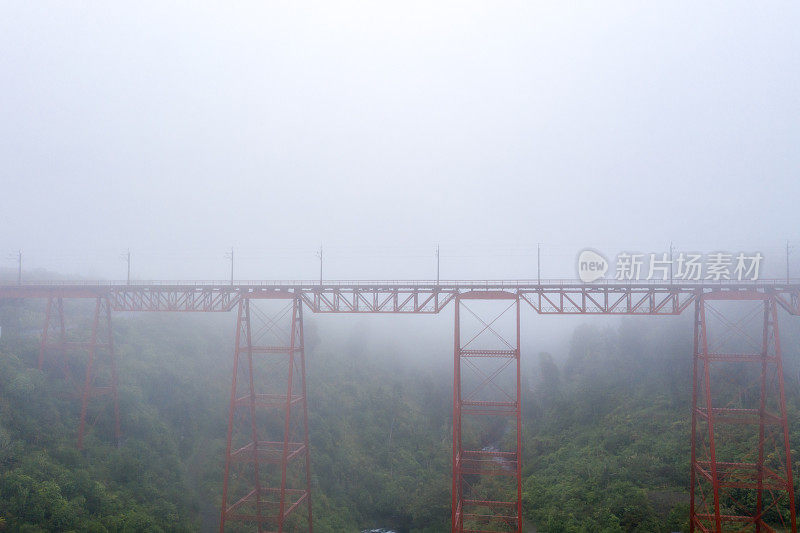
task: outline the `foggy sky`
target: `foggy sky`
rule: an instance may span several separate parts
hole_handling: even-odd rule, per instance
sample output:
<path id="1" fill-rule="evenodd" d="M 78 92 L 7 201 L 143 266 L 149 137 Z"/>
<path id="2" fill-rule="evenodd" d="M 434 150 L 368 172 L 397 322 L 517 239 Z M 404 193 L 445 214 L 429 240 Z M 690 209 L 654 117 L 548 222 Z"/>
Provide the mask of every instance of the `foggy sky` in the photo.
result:
<path id="1" fill-rule="evenodd" d="M 319 269 L 314 252 L 323 243 L 327 279 L 386 278 L 431 278 L 435 275 L 434 246 L 442 244 L 442 278 L 535 278 L 536 242 L 543 243 L 543 277 L 574 277 L 574 254 L 589 245 L 613 254 L 623 250 L 664 251 L 671 240 L 679 250 L 763 251 L 774 275 L 782 275 L 784 241 L 795 243 L 794 264 L 800 264 L 797 198 L 800 191 L 800 6 L 796 3 L 717 2 L 529 3 L 426 2 L 222 3 L 95 3 L 5 2 L 0 9 L 0 267 L 14 267 L 11 254 L 22 248 L 26 269 L 43 268 L 68 274 L 123 279 L 122 251 L 131 249 L 135 279 L 225 279 L 229 274 L 225 250 L 235 247 L 237 279 L 314 279 Z"/>

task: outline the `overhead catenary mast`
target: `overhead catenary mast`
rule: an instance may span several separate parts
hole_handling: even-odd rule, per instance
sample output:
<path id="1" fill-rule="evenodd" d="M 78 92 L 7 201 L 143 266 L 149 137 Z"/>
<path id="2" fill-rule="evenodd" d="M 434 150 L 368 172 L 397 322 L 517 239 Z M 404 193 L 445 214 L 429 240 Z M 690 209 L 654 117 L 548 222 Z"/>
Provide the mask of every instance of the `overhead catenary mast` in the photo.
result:
<path id="1" fill-rule="evenodd" d="M 317 254 L 320 262 L 320 265 L 319 284 L 322 285 L 323 279 L 323 248 L 321 243 L 318 251 Z"/>
<path id="2" fill-rule="evenodd" d="M 224 255 L 230 260 L 230 284 L 233 285 L 234 283 L 234 249 L 232 246 L 229 252 Z"/>
<path id="3" fill-rule="evenodd" d="M 440 248 L 439 244 L 437 244 L 436 251 L 436 285 L 439 285 L 440 277 Z"/>
<path id="4" fill-rule="evenodd" d="M 126 282 L 129 286 L 130 285 L 131 279 L 131 256 L 130 249 L 128 249 L 125 254 L 122 255 L 122 258 L 126 261 L 127 265 L 127 271 Z"/>

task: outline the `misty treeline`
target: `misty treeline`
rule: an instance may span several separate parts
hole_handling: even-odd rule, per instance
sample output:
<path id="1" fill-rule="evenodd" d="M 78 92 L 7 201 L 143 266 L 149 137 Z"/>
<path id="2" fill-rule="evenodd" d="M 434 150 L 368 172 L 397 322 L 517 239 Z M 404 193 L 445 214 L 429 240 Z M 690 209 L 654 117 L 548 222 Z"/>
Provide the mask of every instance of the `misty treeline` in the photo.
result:
<path id="1" fill-rule="evenodd" d="M 123 439 L 120 447 L 113 446 L 110 410 L 92 412 L 92 427 L 83 452 L 75 449 L 79 402 L 59 374 L 35 369 L 43 314 L 41 302 L 3 302 L 0 314 L 0 527 L 10 531 L 212 531 L 217 524 L 221 491 L 233 325 L 217 316 L 116 315 L 114 327 L 119 366 Z M 530 339 L 524 343 L 523 482 L 525 517 L 539 532 L 663 532 L 687 530 L 691 377 L 691 318 L 672 319 L 626 319 L 612 325 L 587 322 L 575 328 L 566 354 L 537 353 Z M 432 353 L 426 358 L 405 358 L 402 345 L 388 345 L 384 354 L 354 338 L 350 342 L 326 343 L 311 319 L 306 324 L 315 531 L 322 532 L 356 531 L 368 527 L 391 527 L 403 532 L 439 532 L 449 530 L 452 378 L 443 365 L 425 364 L 424 359 L 453 357 L 451 353 Z M 785 318 L 783 333 L 793 443 L 800 443 L 800 395 L 797 378 L 798 327 Z M 88 331 L 91 309 L 77 302 L 70 310 L 75 332 Z M 503 427 L 476 427 L 471 437 L 487 444 L 510 435 Z"/>

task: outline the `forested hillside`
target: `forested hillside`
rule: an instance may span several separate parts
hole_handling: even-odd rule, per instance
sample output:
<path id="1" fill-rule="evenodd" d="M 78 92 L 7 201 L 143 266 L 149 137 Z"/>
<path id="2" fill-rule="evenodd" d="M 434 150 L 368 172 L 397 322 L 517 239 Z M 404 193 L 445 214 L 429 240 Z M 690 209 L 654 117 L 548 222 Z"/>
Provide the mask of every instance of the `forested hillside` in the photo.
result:
<path id="1" fill-rule="evenodd" d="M 148 315 L 115 316 L 115 340 L 118 351 L 123 440 L 119 449 L 112 445 L 110 416 L 98 416 L 83 452 L 74 448 L 78 403 L 57 373 L 36 371 L 39 331 L 43 319 L 41 302 L 5 303 L 0 311 L 0 526 L 10 531 L 212 531 L 218 518 L 221 487 L 233 325 L 228 317 Z M 688 494 L 691 325 L 687 320 L 649 321 L 637 318 L 613 327 L 579 326 L 573 333 L 568 353 L 549 355 L 524 345 L 527 369 L 524 402 L 524 513 L 540 532 L 686 531 Z M 404 532 L 447 531 L 450 517 L 451 377 L 419 358 L 408 364 L 386 354 L 365 353 L 354 343 L 342 346 L 327 344 L 317 332 L 311 319 L 306 331 L 315 529 L 320 532 L 356 531 L 368 527 L 392 527 Z M 797 382 L 797 327 L 786 327 L 784 333 L 794 443 L 800 443 L 800 427 Z M 87 323 L 90 311 L 78 307 L 72 310 Z M 427 357 L 453 357 L 448 352 Z"/>

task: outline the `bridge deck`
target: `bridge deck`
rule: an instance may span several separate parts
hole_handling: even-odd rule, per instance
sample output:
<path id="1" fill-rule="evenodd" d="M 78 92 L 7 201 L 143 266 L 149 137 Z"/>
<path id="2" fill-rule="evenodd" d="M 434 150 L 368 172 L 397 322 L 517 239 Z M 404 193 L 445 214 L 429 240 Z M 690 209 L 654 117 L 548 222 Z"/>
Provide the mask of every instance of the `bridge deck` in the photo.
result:
<path id="1" fill-rule="evenodd" d="M 180 281 L 156 280 L 127 283 L 111 281 L 42 281 L 15 283 L 0 283 L 0 299 L 41 298 L 108 298 L 114 311 L 189 312 L 224 312 L 232 310 L 241 298 L 278 299 L 300 297 L 309 310 L 318 313 L 406 313 L 429 314 L 441 312 L 457 295 L 463 298 L 496 299 L 520 298 L 541 314 L 677 315 L 685 310 L 699 294 L 729 293 L 775 295 L 781 306 L 791 314 L 800 314 L 800 280 L 719 281 L 675 282 L 627 282 L 610 281 L 588 284 L 567 280 L 447 280 L 438 282 L 427 280 L 351 280 L 318 282 L 305 280 L 267 281 Z"/>

